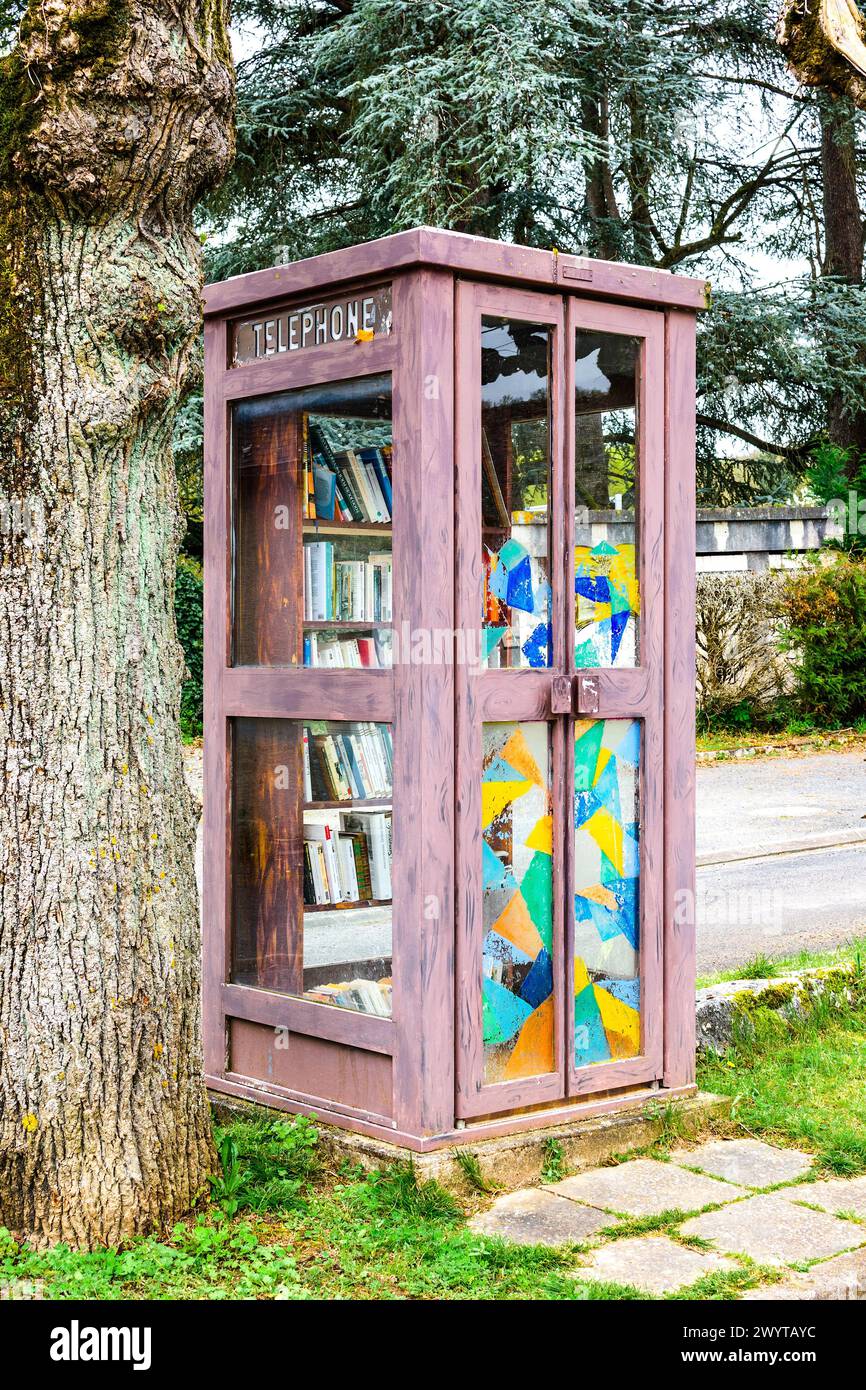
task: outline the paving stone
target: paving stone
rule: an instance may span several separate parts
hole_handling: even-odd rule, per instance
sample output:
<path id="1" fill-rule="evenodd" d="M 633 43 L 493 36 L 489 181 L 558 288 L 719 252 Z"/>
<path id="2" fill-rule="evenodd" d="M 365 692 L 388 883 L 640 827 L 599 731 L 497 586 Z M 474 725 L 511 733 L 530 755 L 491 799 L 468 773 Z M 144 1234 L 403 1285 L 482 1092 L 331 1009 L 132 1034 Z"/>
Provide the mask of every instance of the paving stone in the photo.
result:
<path id="1" fill-rule="evenodd" d="M 744 1253 L 759 1263 L 778 1265 L 829 1257 L 866 1243 L 866 1229 L 821 1212 L 811 1211 L 775 1194 L 764 1194 L 692 1219 L 683 1224 L 681 1233 L 713 1240 L 720 1249 L 733 1253 Z"/>
<path id="2" fill-rule="evenodd" d="M 742 1296 L 743 1300 L 752 1301 L 862 1301 L 866 1300 L 866 1250 L 858 1250 L 830 1259 L 815 1266 L 807 1272 L 793 1275 L 778 1284 L 746 1291 Z"/>
<path id="3" fill-rule="evenodd" d="M 582 1207 L 544 1190 L 522 1189 L 498 1197 L 489 1209 L 473 1218 L 469 1224 L 474 1231 L 503 1238 L 519 1244 L 539 1244 L 554 1246 L 571 1241 L 578 1242 L 602 1228 L 616 1224 L 616 1219 L 604 1212 L 588 1206 Z"/>
<path id="4" fill-rule="evenodd" d="M 664 1236 L 647 1235 L 642 1237 L 620 1239 L 599 1247 L 594 1251 L 590 1262 L 572 1273 L 569 1277 L 628 1285 L 653 1294 L 663 1294 L 689 1286 L 705 1275 L 740 1268 L 734 1261 L 718 1255 L 687 1248 Z"/>
<path id="5" fill-rule="evenodd" d="M 711 1140 L 692 1150 L 680 1149 L 671 1152 L 669 1156 L 672 1162 L 701 1170 L 733 1183 L 752 1188 L 760 1188 L 791 1181 L 809 1172 L 812 1160 L 809 1155 L 796 1150 L 779 1148 L 754 1139 Z"/>
<path id="6" fill-rule="evenodd" d="M 849 1212 L 866 1220 L 866 1176 L 852 1179 L 837 1178 L 807 1183 L 779 1190 L 775 1195 L 784 1197 L 792 1201 L 803 1202 L 833 1213 Z"/>
<path id="7" fill-rule="evenodd" d="M 551 1185 L 548 1190 L 570 1199 L 638 1216 L 653 1215 L 672 1209 L 687 1211 L 698 1210 L 709 1204 L 730 1201 L 746 1194 L 744 1189 L 706 1177 L 688 1172 L 677 1166 L 648 1159 L 635 1159 L 614 1167 L 589 1170 Z"/>

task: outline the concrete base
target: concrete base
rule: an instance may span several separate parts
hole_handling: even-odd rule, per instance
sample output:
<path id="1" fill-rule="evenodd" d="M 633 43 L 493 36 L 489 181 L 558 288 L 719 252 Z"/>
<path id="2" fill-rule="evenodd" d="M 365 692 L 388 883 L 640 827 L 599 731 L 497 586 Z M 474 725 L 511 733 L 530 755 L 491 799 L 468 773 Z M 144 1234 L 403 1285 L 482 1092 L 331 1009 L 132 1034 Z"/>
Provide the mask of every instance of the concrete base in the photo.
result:
<path id="1" fill-rule="evenodd" d="M 637 1108 L 484 1140 L 468 1136 L 466 1146 L 445 1148 L 419 1154 L 403 1146 L 368 1137 L 316 1120 L 323 1152 L 335 1163 L 348 1159 L 370 1170 L 395 1162 L 412 1162 L 420 1180 L 434 1179 L 448 1190 L 464 1196 L 479 1187 L 467 1174 L 458 1154 L 471 1155 L 477 1163 L 476 1171 L 487 1190 L 510 1191 L 537 1183 L 545 1167 L 549 1170 L 553 1142 L 561 1158 L 562 1176 L 602 1165 L 618 1154 L 649 1146 L 661 1136 L 666 1127 L 675 1127 L 677 1136 L 693 1139 L 712 1122 L 728 1118 L 732 1098 L 701 1092 L 687 1097 L 647 1103 Z M 253 1116 L 273 1116 L 273 1111 L 246 1101 L 211 1092 L 213 1114 L 221 1121 Z"/>

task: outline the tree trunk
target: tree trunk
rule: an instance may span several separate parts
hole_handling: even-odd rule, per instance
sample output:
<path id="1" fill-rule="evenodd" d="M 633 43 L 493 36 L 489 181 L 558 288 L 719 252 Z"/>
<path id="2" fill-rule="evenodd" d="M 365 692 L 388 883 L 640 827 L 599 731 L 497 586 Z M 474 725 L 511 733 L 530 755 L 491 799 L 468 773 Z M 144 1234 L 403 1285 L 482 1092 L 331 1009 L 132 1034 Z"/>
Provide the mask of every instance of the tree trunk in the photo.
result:
<path id="1" fill-rule="evenodd" d="M 191 224 L 194 201 L 222 178 L 231 157 L 233 82 L 223 0 L 31 0 L 15 52 L 0 64 L 0 482 L 5 506 L 0 533 L 0 723 L 4 787 L 0 805 L 0 1222 L 40 1245 L 63 1239 L 80 1248 L 111 1244 L 188 1212 L 212 1170 L 213 1152 L 200 1058 L 198 909 L 194 870 L 195 812 L 184 783 L 178 720 L 183 663 L 173 619 L 174 568 L 181 528 L 170 444 L 175 409 L 198 364 L 200 249 Z"/>
<path id="2" fill-rule="evenodd" d="M 864 237 L 857 188 L 854 118 L 850 102 L 844 98 L 831 99 L 822 95 L 819 104 L 821 131 L 821 160 L 825 247 L 823 273 L 852 285 L 862 285 Z M 842 391 L 836 390 L 831 394 L 827 410 L 827 434 L 832 443 L 850 452 L 851 469 L 856 469 L 859 455 L 866 451 L 866 413 L 860 411 L 851 415 L 846 409 Z M 866 350 L 859 355 L 866 366 Z"/>

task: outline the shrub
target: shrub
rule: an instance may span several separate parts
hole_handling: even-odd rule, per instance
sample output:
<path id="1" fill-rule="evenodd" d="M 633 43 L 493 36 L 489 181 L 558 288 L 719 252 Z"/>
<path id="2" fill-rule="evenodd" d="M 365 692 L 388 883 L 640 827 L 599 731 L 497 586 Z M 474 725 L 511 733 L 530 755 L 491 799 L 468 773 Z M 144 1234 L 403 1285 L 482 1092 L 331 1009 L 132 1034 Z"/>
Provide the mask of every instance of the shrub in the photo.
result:
<path id="1" fill-rule="evenodd" d="M 183 735 L 188 740 L 202 735 L 203 719 L 203 582 L 200 567 L 188 557 L 181 557 L 177 564 L 175 595 L 175 612 L 179 638 L 185 657 L 186 675 L 181 694 L 180 724 Z"/>
<path id="2" fill-rule="evenodd" d="M 782 648 L 790 652 L 795 683 L 794 700 L 799 709 L 826 724 L 845 724 L 866 715 L 866 562 L 841 556 L 830 562 L 818 563 L 788 578 L 783 604 Z"/>
<path id="3" fill-rule="evenodd" d="M 779 650 L 778 633 L 786 577 L 778 572 L 749 572 L 728 574 L 706 573 L 697 577 L 697 702 L 704 721 L 749 727 L 753 714 L 766 715 L 785 696 L 791 680 L 787 664 Z"/>

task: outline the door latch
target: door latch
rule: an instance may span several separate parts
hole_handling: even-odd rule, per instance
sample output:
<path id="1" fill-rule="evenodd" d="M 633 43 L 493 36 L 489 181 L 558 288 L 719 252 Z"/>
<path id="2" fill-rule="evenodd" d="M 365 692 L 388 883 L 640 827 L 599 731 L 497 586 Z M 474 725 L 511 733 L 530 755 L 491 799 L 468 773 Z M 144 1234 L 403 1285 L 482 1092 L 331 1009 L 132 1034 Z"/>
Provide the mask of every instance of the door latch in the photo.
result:
<path id="1" fill-rule="evenodd" d="M 567 715 L 572 713 L 572 693 L 571 678 L 566 675 L 558 675 L 553 677 L 551 685 L 551 714 L 556 715 Z"/>
<path id="2" fill-rule="evenodd" d="M 576 712 L 580 714 L 597 714 L 599 709 L 599 680 L 597 674 L 589 672 L 579 672 L 576 678 Z"/>

